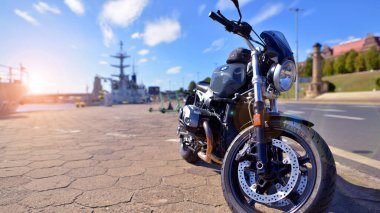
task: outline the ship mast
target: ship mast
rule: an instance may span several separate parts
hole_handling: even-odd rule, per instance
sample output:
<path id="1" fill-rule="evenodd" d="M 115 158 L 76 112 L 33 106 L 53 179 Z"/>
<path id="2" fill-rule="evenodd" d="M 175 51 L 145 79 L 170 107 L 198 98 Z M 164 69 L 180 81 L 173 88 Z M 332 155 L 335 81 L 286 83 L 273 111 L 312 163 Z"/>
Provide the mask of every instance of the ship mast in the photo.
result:
<path id="1" fill-rule="evenodd" d="M 111 66 L 119 69 L 120 71 L 119 75 L 112 75 L 120 78 L 120 81 L 122 81 L 124 80 L 126 76 L 124 70 L 126 68 L 131 66 L 129 65 L 124 65 L 124 59 L 131 57 L 125 53 L 124 54 L 123 47 L 123 43 L 124 42 L 120 41 L 120 52 L 115 55 L 111 55 L 111 57 L 113 57 L 119 59 L 120 61 L 119 65 L 111 65 Z"/>

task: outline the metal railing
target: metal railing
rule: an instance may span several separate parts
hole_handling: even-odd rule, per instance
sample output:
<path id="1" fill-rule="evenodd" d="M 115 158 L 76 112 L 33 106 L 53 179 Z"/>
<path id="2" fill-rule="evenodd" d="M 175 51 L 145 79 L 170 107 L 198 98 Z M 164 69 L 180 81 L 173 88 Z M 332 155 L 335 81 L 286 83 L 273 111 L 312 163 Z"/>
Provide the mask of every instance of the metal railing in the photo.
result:
<path id="1" fill-rule="evenodd" d="M 29 75 L 25 68 L 21 64 L 19 68 L 17 68 L 0 64 L 0 83 L 28 83 L 29 79 Z"/>

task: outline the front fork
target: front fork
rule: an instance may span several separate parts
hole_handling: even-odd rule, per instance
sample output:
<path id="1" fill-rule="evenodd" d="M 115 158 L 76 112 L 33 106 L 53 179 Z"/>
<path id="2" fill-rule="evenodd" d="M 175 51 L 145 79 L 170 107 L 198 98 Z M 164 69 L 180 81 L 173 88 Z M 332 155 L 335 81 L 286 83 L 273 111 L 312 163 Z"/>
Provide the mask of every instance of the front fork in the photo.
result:
<path id="1" fill-rule="evenodd" d="M 259 52 L 254 48 L 252 44 L 248 41 L 251 51 L 252 61 L 251 61 L 253 73 L 252 82 L 254 89 L 254 104 L 253 108 L 254 114 L 252 119 L 255 133 L 255 138 L 257 153 L 257 160 L 256 167 L 258 175 L 263 176 L 269 176 L 271 170 L 270 165 L 270 140 L 266 140 L 265 133 L 265 123 L 264 114 L 265 106 L 263 96 L 262 87 L 263 85 L 262 78 L 259 67 L 259 62 L 258 58 Z M 276 100 L 271 100 L 271 106 L 273 112 L 273 110 L 277 111 L 277 105 Z"/>

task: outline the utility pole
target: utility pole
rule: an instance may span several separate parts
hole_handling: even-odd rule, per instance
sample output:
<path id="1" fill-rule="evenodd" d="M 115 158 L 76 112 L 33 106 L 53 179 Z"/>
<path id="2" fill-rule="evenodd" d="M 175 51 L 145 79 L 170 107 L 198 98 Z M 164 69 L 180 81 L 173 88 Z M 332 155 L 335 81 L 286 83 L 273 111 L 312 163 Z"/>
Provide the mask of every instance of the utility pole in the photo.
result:
<path id="1" fill-rule="evenodd" d="M 295 44 L 296 42 L 296 64 L 295 62 L 296 68 L 296 81 L 295 96 L 295 100 L 298 101 L 299 99 L 299 72 L 298 68 L 299 50 L 299 46 L 298 29 L 298 24 L 299 12 L 305 11 L 303 9 L 297 8 L 290 8 L 289 10 L 293 12 L 295 12 L 295 23 L 296 39 Z"/>

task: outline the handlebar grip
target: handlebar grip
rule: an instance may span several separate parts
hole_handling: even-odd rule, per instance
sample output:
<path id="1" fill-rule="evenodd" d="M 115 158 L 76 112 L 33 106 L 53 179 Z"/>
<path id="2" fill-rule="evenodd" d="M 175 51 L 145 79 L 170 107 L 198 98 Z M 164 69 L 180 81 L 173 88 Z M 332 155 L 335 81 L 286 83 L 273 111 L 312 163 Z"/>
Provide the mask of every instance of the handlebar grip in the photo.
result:
<path id="1" fill-rule="evenodd" d="M 215 13 L 211 11 L 209 14 L 209 17 L 215 21 L 219 22 L 220 23 L 226 27 L 227 28 L 231 27 L 231 25 L 228 20 L 226 20 L 221 17 Z"/>

